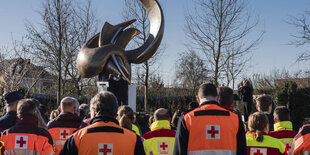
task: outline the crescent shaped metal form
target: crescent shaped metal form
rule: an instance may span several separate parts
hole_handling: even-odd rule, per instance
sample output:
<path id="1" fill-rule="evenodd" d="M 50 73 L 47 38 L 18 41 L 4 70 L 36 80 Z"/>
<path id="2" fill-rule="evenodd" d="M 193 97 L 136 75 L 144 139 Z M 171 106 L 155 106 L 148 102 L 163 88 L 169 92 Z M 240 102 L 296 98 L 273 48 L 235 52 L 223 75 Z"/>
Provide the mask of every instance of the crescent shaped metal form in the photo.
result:
<path id="1" fill-rule="evenodd" d="M 140 33 L 138 29 L 132 28 L 126 28 L 136 20 L 132 20 L 116 25 L 112 25 L 106 22 L 102 28 L 101 32 L 95 35 L 84 44 L 81 49 L 78 55 L 77 60 L 77 67 L 79 72 L 82 77 L 88 78 L 93 77 L 100 74 L 103 74 L 107 76 L 112 75 L 117 78 L 122 78 L 130 83 L 131 75 L 131 63 L 139 64 L 144 62 L 149 59 L 154 55 L 160 44 L 164 33 L 164 18 L 162 10 L 157 0 L 140 0 L 148 15 L 150 23 L 149 35 L 146 41 L 143 45 L 136 49 L 126 51 L 125 49 L 130 40 Z"/>

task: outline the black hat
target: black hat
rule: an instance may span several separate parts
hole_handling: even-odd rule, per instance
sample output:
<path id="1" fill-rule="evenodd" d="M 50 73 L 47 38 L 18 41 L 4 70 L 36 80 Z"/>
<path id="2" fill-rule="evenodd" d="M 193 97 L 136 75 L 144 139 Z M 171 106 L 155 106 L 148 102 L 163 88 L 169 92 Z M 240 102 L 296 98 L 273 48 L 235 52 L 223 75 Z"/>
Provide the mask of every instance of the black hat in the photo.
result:
<path id="1" fill-rule="evenodd" d="M 4 94 L 3 98 L 6 103 L 9 104 L 16 101 L 23 99 L 24 99 L 24 96 L 22 92 L 18 91 L 13 91 L 15 92 L 11 92 Z"/>

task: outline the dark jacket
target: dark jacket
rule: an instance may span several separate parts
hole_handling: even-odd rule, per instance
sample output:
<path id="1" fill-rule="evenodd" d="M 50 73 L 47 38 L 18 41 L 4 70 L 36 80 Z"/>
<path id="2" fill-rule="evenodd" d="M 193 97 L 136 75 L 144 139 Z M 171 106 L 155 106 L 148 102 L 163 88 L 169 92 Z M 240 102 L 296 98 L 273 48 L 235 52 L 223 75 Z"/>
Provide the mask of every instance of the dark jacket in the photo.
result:
<path id="1" fill-rule="evenodd" d="M 140 137 L 131 131 L 121 127 L 118 125 L 118 121 L 114 118 L 99 116 L 101 117 L 96 117 L 92 119 L 90 125 L 78 131 L 68 138 L 63 147 L 59 155 L 67 155 L 65 154 L 75 155 L 86 150 L 89 150 L 97 152 L 99 151 L 92 148 L 97 148 L 103 143 L 112 143 L 112 147 L 115 147 L 115 149 L 118 147 L 120 143 L 125 143 L 129 146 L 134 145 L 133 151 L 135 155 L 145 155 L 142 142 Z M 132 139 L 128 139 L 125 137 L 129 137 L 133 138 L 134 135 L 135 143 L 136 144 L 130 143 Z M 113 139 L 104 140 L 108 138 L 103 135 L 109 136 L 113 135 Z M 80 145 L 84 148 L 78 148 L 80 143 L 86 143 L 90 145 Z M 122 150 L 114 150 L 113 154 L 118 151 L 126 151 L 126 148 L 122 148 Z M 120 138 L 114 138 L 118 136 Z M 95 142 L 99 140 L 99 143 Z M 113 144 L 114 141 L 114 146 Z M 104 148 L 107 149 L 109 148 Z"/>
<path id="2" fill-rule="evenodd" d="M 56 128 L 81 128 L 87 126 L 87 124 L 82 121 L 78 115 L 70 113 L 62 113 L 54 119 L 49 122 L 47 127 L 49 128 L 47 129 Z"/>
<path id="3" fill-rule="evenodd" d="M 188 130 L 183 116 L 181 116 L 178 123 L 176 137 L 175 136 L 175 141 L 173 153 L 175 155 L 187 154 L 188 150 L 187 152 L 189 137 L 189 132 Z M 239 121 L 239 126 L 238 131 L 236 136 L 237 144 L 237 155 L 242 155 L 247 154 L 246 142 L 245 135 L 244 126 L 242 120 L 241 121 L 240 115 L 238 115 Z M 198 107 L 200 107 L 207 104 L 214 104 L 218 105 L 218 103 L 214 101 L 210 101 L 208 102 L 203 103 Z"/>
<path id="4" fill-rule="evenodd" d="M 3 116 L 0 118 L 0 128 L 3 130 L 5 130 L 15 125 L 17 112 L 15 111 L 10 111 L 8 112 Z"/>
<path id="5" fill-rule="evenodd" d="M 272 115 L 268 113 L 263 113 L 268 117 L 269 125 L 269 131 L 274 131 L 274 119 L 273 115 Z"/>

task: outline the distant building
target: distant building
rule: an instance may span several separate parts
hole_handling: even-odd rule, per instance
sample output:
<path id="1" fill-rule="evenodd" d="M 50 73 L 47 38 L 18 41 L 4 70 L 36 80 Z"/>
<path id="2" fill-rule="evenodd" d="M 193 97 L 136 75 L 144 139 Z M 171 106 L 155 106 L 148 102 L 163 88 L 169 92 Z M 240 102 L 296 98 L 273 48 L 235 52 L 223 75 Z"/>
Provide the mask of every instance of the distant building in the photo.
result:
<path id="1" fill-rule="evenodd" d="M 55 82 L 54 83 L 56 77 L 50 73 L 45 70 L 44 67 L 38 66 L 31 63 L 29 59 L 16 58 L 16 59 L 5 60 L 0 62 L 0 86 L 4 92 L 11 91 L 11 90 L 16 88 L 17 87 L 22 88 L 26 88 L 26 89 L 31 87 L 32 92 L 39 93 L 43 93 L 45 89 L 49 89 L 53 86 Z"/>
<path id="2" fill-rule="evenodd" d="M 310 78 L 290 78 L 286 79 L 277 79 L 276 82 L 276 86 L 280 86 L 285 84 L 287 82 L 292 81 L 296 83 L 298 88 L 310 88 Z"/>

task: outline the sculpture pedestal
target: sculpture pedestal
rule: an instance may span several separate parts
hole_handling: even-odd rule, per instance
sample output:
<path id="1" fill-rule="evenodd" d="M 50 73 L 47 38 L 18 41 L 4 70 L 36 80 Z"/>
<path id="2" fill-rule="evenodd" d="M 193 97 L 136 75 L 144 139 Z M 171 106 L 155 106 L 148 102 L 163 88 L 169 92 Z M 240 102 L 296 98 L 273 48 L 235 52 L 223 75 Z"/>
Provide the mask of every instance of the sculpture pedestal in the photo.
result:
<path id="1" fill-rule="evenodd" d="M 132 108 L 133 111 L 136 112 L 136 86 L 132 84 L 129 85 L 128 82 L 122 79 L 118 80 L 113 80 L 115 79 L 111 78 L 106 81 L 101 81 L 97 82 L 98 92 L 103 91 L 103 90 L 112 92 L 117 98 L 118 100 L 118 104 L 121 105 L 127 105 Z"/>

